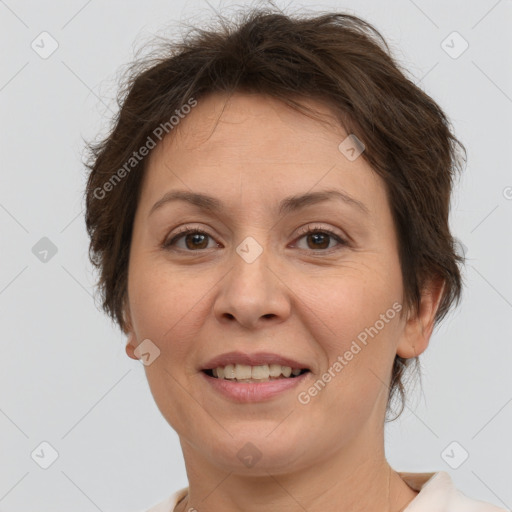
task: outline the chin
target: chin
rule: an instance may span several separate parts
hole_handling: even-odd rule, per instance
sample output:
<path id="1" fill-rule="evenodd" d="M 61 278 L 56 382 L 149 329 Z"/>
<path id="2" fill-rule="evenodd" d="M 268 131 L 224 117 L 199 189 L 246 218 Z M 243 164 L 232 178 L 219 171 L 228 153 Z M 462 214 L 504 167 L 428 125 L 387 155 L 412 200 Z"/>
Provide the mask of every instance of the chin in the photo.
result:
<path id="1" fill-rule="evenodd" d="M 304 439 L 304 428 L 301 436 L 296 432 L 292 432 L 274 421 L 269 421 L 264 424 L 256 425 L 236 431 L 228 426 L 225 427 L 233 436 L 226 435 L 218 439 L 210 439 L 206 446 L 202 437 L 200 443 L 193 443 L 197 450 L 202 450 L 205 457 L 210 459 L 211 463 L 225 471 L 240 474 L 258 476 L 267 476 L 271 474 L 285 473 L 308 466 L 312 463 L 306 460 L 305 453 L 309 451 L 317 452 L 312 445 L 309 449 L 304 449 L 307 444 L 307 439 Z"/>

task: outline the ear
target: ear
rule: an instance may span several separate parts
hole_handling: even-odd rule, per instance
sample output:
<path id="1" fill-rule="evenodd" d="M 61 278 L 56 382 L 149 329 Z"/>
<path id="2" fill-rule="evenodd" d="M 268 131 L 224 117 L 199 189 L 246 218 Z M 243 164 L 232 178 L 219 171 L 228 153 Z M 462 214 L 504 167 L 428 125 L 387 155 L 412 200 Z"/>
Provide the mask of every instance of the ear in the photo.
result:
<path id="1" fill-rule="evenodd" d="M 124 307 L 124 313 L 123 313 L 125 324 L 124 332 L 127 336 L 127 343 L 125 349 L 127 356 L 135 360 L 139 359 L 134 353 L 136 346 L 137 339 L 134 331 L 129 308 L 129 304 Z"/>
<path id="2" fill-rule="evenodd" d="M 435 316 L 443 296 L 445 285 L 444 279 L 439 276 L 430 279 L 424 287 L 422 292 L 419 309 L 416 315 L 411 313 L 408 318 L 401 338 L 397 348 L 397 355 L 404 358 L 412 358 L 420 355 L 427 347 L 433 331 Z"/>
<path id="3" fill-rule="evenodd" d="M 139 356 L 138 358 L 134 353 L 134 351 L 136 347 L 135 342 L 136 344 L 136 339 L 134 333 L 129 333 L 127 343 L 125 349 L 127 356 L 135 360 L 139 360 Z"/>

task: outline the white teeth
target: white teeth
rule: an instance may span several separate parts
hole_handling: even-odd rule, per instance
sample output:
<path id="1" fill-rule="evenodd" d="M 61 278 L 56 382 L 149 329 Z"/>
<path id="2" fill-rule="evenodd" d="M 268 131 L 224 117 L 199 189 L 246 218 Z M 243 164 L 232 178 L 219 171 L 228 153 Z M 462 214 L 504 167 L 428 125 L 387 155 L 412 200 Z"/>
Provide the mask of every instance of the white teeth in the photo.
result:
<path id="1" fill-rule="evenodd" d="M 235 366 L 231 364 L 224 366 L 224 378 L 229 379 L 235 379 L 236 377 L 235 370 Z"/>
<path id="2" fill-rule="evenodd" d="M 282 366 L 281 370 L 282 374 L 286 377 L 290 377 L 290 376 L 292 372 L 292 367 Z"/>
<path id="3" fill-rule="evenodd" d="M 219 367 L 212 369 L 213 376 L 222 379 L 234 379 L 242 381 L 251 380 L 258 380 L 262 381 L 267 380 L 270 378 L 279 378 L 283 375 L 286 379 L 292 375 L 297 376 L 301 373 L 301 369 L 293 369 L 288 366 L 284 366 L 276 364 L 252 366 L 243 364 L 229 364 L 224 367 Z"/>
<path id="4" fill-rule="evenodd" d="M 256 366 L 252 367 L 251 374 L 252 379 L 268 379 L 269 377 L 269 366 L 267 365 L 262 365 L 260 366 Z"/>
<path id="5" fill-rule="evenodd" d="M 242 364 L 236 364 L 235 369 L 235 377 L 238 379 L 250 379 L 251 377 L 252 371 L 251 366 Z"/>
<path id="6" fill-rule="evenodd" d="M 270 377 L 279 377 L 281 374 L 281 365 L 275 364 L 271 364 L 269 367 L 270 373 Z"/>

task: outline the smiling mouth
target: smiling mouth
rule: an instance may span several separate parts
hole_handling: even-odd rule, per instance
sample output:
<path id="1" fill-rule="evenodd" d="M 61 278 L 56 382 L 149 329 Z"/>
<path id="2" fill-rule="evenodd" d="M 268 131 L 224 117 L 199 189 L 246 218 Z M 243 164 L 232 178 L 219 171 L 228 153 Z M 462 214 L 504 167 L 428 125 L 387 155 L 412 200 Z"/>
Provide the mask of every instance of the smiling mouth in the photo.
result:
<path id="1" fill-rule="evenodd" d="M 276 364 L 252 366 L 241 364 L 230 364 L 225 366 L 220 366 L 215 368 L 201 370 L 207 375 L 212 378 L 229 380 L 237 382 L 255 383 L 294 378 L 310 371 L 309 369 L 292 368 L 287 366 Z"/>

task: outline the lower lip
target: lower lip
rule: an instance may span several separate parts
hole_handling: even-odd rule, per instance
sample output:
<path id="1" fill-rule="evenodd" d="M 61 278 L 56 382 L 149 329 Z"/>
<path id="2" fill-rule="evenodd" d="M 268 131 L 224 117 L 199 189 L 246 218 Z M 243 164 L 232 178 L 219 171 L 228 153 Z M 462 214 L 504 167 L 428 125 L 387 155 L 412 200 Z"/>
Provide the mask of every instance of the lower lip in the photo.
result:
<path id="1" fill-rule="evenodd" d="M 242 403 L 251 402 L 259 402 L 267 400 L 288 390 L 290 390 L 299 385 L 308 376 L 310 372 L 306 372 L 294 378 L 283 378 L 264 382 L 246 383 L 212 377 L 203 372 L 201 372 L 206 381 L 212 386 L 214 390 L 226 397 L 236 402 Z"/>

